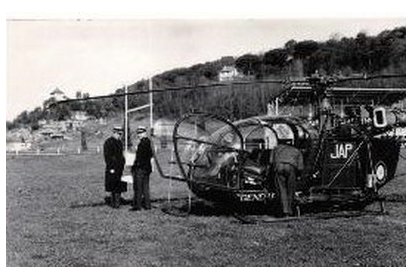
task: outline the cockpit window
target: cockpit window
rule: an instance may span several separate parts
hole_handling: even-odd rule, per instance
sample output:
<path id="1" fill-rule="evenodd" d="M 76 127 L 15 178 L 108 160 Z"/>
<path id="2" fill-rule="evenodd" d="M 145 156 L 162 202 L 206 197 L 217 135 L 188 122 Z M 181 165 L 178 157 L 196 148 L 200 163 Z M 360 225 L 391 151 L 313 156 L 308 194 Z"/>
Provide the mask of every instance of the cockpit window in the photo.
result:
<path id="1" fill-rule="evenodd" d="M 239 138 L 232 130 L 220 135 L 220 137 L 218 139 L 217 144 L 220 145 L 227 147 L 230 147 L 236 149 L 240 149 L 241 147 L 241 143 Z"/>
<path id="2" fill-rule="evenodd" d="M 251 151 L 255 149 L 272 149 L 277 145 L 278 141 L 276 136 L 273 131 L 269 128 L 265 126 L 256 126 L 246 137 L 244 143 L 245 141 L 245 148 L 247 151 Z"/>
<path id="3" fill-rule="evenodd" d="M 206 180 L 222 187 L 227 187 L 227 179 L 232 176 L 235 171 L 235 165 L 238 161 L 239 150 L 243 147 L 241 136 L 233 125 L 226 121 L 207 114 L 189 116 L 181 121 L 175 134 L 179 157 L 181 163 L 185 173 L 190 177 L 194 179 Z"/>
<path id="4" fill-rule="evenodd" d="M 274 129 L 276 133 L 280 143 L 291 144 L 293 144 L 295 139 L 294 138 L 294 133 L 290 126 L 284 123 L 277 123 L 273 125 L 273 129 Z"/>

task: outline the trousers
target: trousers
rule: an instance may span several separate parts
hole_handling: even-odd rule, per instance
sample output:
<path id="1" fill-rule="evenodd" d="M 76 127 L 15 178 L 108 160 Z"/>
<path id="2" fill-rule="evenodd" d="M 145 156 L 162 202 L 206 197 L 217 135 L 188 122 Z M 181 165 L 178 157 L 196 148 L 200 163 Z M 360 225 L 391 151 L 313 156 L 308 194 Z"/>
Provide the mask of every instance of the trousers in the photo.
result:
<path id="1" fill-rule="evenodd" d="M 138 169 L 133 175 L 133 185 L 134 193 L 132 203 L 132 207 L 139 209 L 143 208 L 142 207 L 142 203 L 145 209 L 150 209 L 151 207 L 150 194 L 149 185 L 149 181 L 150 173 L 147 172 L 143 170 Z"/>
<path id="2" fill-rule="evenodd" d="M 281 202 L 284 214 L 292 215 L 293 213 L 292 206 L 297 182 L 296 181 L 296 169 L 293 165 L 286 163 L 276 163 L 276 172 L 275 179 L 279 181 L 274 183 L 279 185 L 280 194 Z"/>
<path id="3" fill-rule="evenodd" d="M 119 192 L 111 192 L 111 206 L 114 208 L 118 208 L 120 207 L 121 193 Z"/>

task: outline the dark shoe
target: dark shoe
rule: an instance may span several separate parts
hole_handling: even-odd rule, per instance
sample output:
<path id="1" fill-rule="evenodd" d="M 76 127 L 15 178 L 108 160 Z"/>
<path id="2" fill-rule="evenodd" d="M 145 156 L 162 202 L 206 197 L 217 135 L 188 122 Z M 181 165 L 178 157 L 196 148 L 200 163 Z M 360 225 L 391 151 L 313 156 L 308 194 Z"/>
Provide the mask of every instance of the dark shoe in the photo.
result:
<path id="1" fill-rule="evenodd" d="M 120 204 L 122 205 L 126 205 L 131 204 L 130 200 L 128 200 L 122 197 L 120 197 Z"/>
<path id="2" fill-rule="evenodd" d="M 107 196 L 104 198 L 105 204 L 110 206 L 111 204 L 111 197 L 109 196 Z"/>
<path id="3" fill-rule="evenodd" d="M 135 207 L 133 207 L 128 210 L 130 211 L 139 211 L 142 209 Z"/>

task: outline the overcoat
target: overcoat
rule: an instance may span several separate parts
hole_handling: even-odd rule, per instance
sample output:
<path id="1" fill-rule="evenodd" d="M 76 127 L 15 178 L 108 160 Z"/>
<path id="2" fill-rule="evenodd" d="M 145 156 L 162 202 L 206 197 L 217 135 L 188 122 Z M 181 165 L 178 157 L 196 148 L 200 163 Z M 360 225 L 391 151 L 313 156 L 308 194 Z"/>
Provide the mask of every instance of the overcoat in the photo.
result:
<path id="1" fill-rule="evenodd" d="M 105 174 L 105 190 L 108 192 L 126 192 L 126 184 L 121 181 L 121 177 L 123 173 L 125 163 L 125 159 L 123 155 L 123 145 L 121 141 L 113 137 L 110 137 L 105 141 L 104 146 L 104 157 L 106 165 Z"/>
<path id="2" fill-rule="evenodd" d="M 152 156 L 153 158 L 153 153 L 150 139 L 146 137 L 143 137 L 138 145 L 136 153 L 135 160 L 132 166 L 132 172 L 133 174 L 138 172 L 138 170 L 145 173 L 147 175 L 148 175 L 152 172 L 151 161 Z"/>

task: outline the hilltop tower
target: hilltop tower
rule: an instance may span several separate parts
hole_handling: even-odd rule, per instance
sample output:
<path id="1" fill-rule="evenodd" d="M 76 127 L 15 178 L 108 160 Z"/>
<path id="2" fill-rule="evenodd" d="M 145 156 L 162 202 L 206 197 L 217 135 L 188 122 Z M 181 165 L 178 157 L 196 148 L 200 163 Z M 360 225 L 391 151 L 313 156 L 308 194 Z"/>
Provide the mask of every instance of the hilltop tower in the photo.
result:
<path id="1" fill-rule="evenodd" d="M 53 90 L 50 94 L 51 98 L 54 98 L 56 102 L 61 101 L 68 99 L 63 91 L 62 91 L 57 87 L 56 86 L 55 90 Z"/>

